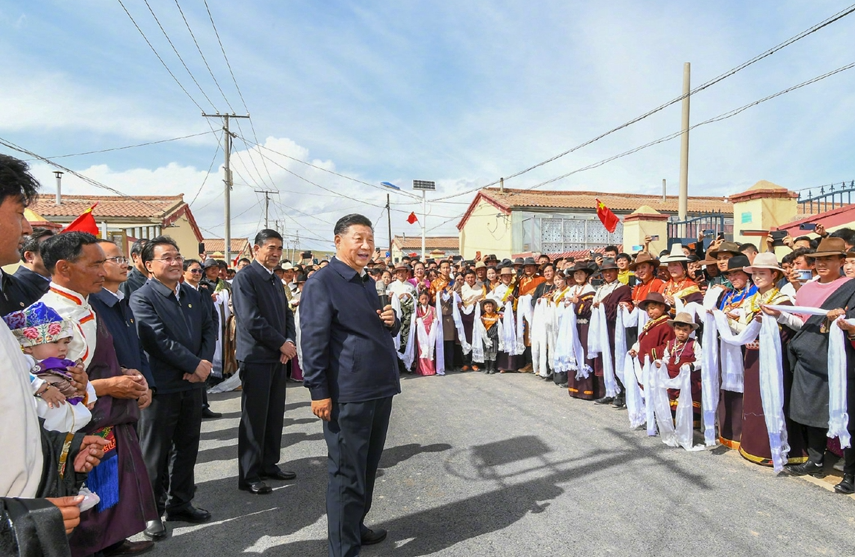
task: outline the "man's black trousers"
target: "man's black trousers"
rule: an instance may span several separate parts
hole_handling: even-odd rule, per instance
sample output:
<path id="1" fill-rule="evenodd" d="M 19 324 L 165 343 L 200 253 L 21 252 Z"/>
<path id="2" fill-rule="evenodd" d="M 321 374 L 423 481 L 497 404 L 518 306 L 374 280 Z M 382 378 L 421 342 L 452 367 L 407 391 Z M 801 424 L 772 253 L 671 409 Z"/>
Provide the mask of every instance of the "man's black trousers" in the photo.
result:
<path id="1" fill-rule="evenodd" d="M 361 546 L 361 535 L 364 530 L 364 519 L 371 507 L 376 474 L 386 437 L 392 405 L 392 397 L 363 402 L 333 403 L 331 422 L 324 422 L 324 434 L 328 449 L 328 472 L 329 476 L 326 503 L 328 520 L 329 552 L 330 557 L 351 557 L 359 554 Z"/>
<path id="2" fill-rule="evenodd" d="M 198 453 L 202 416 L 202 386 L 174 393 L 155 394 L 149 407 L 142 411 L 138 426 L 140 444 L 153 490 L 159 516 L 165 511 L 176 512 L 186 509 L 190 505 L 195 493 L 194 470 Z M 175 454 L 170 461 L 170 451 Z"/>
<path id="3" fill-rule="evenodd" d="M 242 362 L 240 368 L 242 391 L 238 446 L 239 474 L 239 487 L 246 487 L 250 484 L 261 481 L 262 476 L 274 474 L 278 471 L 277 463 L 280 459 L 286 392 L 286 366 L 278 362 L 272 363 L 254 363 Z"/>

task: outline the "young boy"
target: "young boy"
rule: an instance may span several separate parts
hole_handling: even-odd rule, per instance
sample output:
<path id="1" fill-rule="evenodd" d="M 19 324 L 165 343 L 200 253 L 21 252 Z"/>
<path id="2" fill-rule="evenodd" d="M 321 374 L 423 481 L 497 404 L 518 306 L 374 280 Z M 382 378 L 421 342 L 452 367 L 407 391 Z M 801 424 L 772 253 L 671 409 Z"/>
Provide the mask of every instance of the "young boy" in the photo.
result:
<path id="1" fill-rule="evenodd" d="M 38 397 L 36 404 L 38 416 L 44 420 L 44 427 L 48 430 L 75 433 L 81 430 L 91 419 L 91 410 L 97 398 L 90 383 L 85 392 L 79 393 L 71 383 L 68 370 L 80 364 L 66 359 L 72 335 L 72 323 L 64 319 L 54 310 L 40 301 L 23 310 L 14 312 L 3 318 L 20 344 L 31 365 L 30 377 L 34 396 Z"/>
<path id="2" fill-rule="evenodd" d="M 496 361 L 498 352 L 499 338 L 499 316 L 496 312 L 496 303 L 493 299 L 487 298 L 481 301 L 483 313 L 480 317 L 490 343 L 488 347 L 485 341 L 484 359 L 485 357 L 485 374 L 494 374 L 496 371 Z"/>
<path id="3" fill-rule="evenodd" d="M 648 314 L 649 320 L 639 333 L 637 341 L 629 352 L 631 356 L 637 357 L 642 364 L 648 359 L 652 362 L 662 357 L 667 342 L 675 339 L 675 330 L 668 325 L 668 314 L 670 307 L 662 294 L 657 292 L 649 292 L 645 299 L 638 303 L 638 307 Z"/>
<path id="4" fill-rule="evenodd" d="M 701 347 L 699 342 L 695 339 L 690 338 L 692 332 L 698 329 L 698 325 L 688 313 L 680 313 L 672 320 L 667 322 L 673 329 L 676 337 L 666 343 L 662 357 L 657 366 L 666 365 L 669 377 L 674 378 L 678 376 L 682 367 L 686 364 L 690 366 L 690 380 L 693 411 L 696 423 L 700 423 L 702 389 L 701 376 Z M 680 389 L 667 389 L 672 414 L 676 409 L 680 393 Z"/>

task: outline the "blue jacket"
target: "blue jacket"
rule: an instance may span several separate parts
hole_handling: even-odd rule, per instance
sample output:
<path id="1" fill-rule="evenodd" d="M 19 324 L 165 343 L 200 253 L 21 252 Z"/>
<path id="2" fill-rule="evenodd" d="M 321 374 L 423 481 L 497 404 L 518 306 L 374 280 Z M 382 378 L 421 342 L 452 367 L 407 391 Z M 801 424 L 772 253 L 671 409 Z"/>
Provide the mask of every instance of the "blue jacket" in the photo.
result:
<path id="1" fill-rule="evenodd" d="M 157 280 L 151 279 L 131 295 L 130 305 L 137 323 L 139 340 L 149 359 L 149 364 L 157 386 L 157 392 L 162 394 L 178 392 L 202 387 L 205 383 L 191 383 L 183 379 L 184 373 L 193 373 L 201 360 L 212 361 L 216 342 L 216 334 L 209 304 L 204 303 L 199 292 L 184 284 L 180 285 L 180 300 L 176 299 L 175 293 Z"/>
<path id="2" fill-rule="evenodd" d="M 395 395 L 400 392 L 400 381 L 393 339 L 400 329 L 400 323 L 397 319 L 393 328 L 387 328 L 376 313 L 381 308 L 374 281 L 366 274 L 362 276 L 337 258 L 333 258 L 329 265 L 313 274 L 303 287 L 299 309 L 301 333 L 302 367 L 305 385 L 310 391 L 312 400 L 331 398 L 335 402 L 362 402 Z"/>
<path id="3" fill-rule="evenodd" d="M 232 298 L 236 319 L 236 358 L 239 362 L 262 363 L 274 363 L 280 360 L 280 347 L 287 341 L 296 342 L 294 315 L 288 304 L 281 280 L 274 274 L 268 271 L 258 261 L 253 261 L 250 265 L 238 272 L 232 282 Z"/>
<path id="4" fill-rule="evenodd" d="M 156 390 L 156 383 L 153 376 L 146 356 L 140 344 L 137 333 L 135 320 L 127 299 L 120 300 L 113 294 L 104 288 L 100 292 L 90 295 L 88 300 L 98 318 L 103 321 L 113 338 L 113 342 L 119 364 L 125 368 L 138 370 L 145 378 L 151 389 Z"/>

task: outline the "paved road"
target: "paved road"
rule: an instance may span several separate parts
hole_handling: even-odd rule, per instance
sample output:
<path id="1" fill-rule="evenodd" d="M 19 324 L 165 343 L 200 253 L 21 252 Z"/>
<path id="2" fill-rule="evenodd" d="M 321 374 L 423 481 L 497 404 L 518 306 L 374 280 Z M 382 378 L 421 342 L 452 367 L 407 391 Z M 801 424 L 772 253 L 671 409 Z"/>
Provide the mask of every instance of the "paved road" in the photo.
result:
<path id="1" fill-rule="evenodd" d="M 568 398 L 567 392 L 530 375 L 509 374 L 488 376 L 472 372 L 441 377 L 405 377 L 401 396 L 397 396 L 369 523 L 389 529 L 389 540 L 363 550 L 366 556 L 494 556 L 635 555 L 725 556 L 855 555 L 855 499 L 828 491 L 833 482 L 775 476 L 770 469 L 757 466 L 724 449 L 692 453 L 668 447 L 643 432 L 630 431 L 625 412 Z M 236 490 L 236 430 L 239 418 L 239 393 L 211 396 L 214 409 L 224 413 L 224 419 L 204 422 L 197 472 L 197 503 L 214 514 L 214 523 L 197 526 L 171 522 L 172 538 L 159 544 L 153 555 L 265 555 L 309 557 L 326 555 L 325 450 L 320 424 L 310 413 L 307 390 L 293 383 L 289 385 L 282 453 L 285 468 L 297 471 L 298 480 L 280 484 L 271 496 L 253 496 Z"/>

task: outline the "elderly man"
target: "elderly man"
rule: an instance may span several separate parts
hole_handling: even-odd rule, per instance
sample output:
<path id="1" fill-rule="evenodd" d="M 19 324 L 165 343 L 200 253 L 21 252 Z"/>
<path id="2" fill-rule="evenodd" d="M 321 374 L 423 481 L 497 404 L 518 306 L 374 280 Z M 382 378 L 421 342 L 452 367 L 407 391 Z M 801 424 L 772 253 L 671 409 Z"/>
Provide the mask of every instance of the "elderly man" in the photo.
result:
<path id="1" fill-rule="evenodd" d="M 212 517 L 208 511 L 193 506 L 192 502 L 195 492 L 194 469 L 198 452 L 202 415 L 202 393 L 204 383 L 211 371 L 216 335 L 210 305 L 203 302 L 199 292 L 179 282 L 183 271 L 183 259 L 174 240 L 164 235 L 150 240 L 142 251 L 141 258 L 152 278 L 132 295 L 130 304 L 136 320 L 140 341 L 147 354 L 157 388 L 150 406 L 142 412 L 139 427 L 140 438 L 160 517 L 166 511 L 166 521 L 207 522 Z M 164 526 L 158 518 L 147 523 L 146 535 L 155 539 L 164 535 Z"/>
<path id="2" fill-rule="evenodd" d="M 393 338 L 401 327 L 390 304 L 382 308 L 373 281 L 364 272 L 374 250 L 374 236 L 371 221 L 362 215 L 353 214 L 340 218 L 334 229 L 336 254 L 330 265 L 319 271 L 304 287 L 300 309 L 301 340 L 304 383 L 311 393 L 313 413 L 324 421 L 324 436 L 327 443 L 329 480 L 326 500 L 330 557 L 359 556 L 361 546 L 382 542 L 386 537 L 386 530 L 371 530 L 365 526 L 365 518 L 371 507 L 377 469 L 383 449 L 394 395 L 401 391 Z"/>
<path id="3" fill-rule="evenodd" d="M 238 488 L 254 494 L 268 494 L 273 490 L 263 479 L 292 480 L 297 477 L 294 472 L 281 470 L 277 465 L 280 459 L 287 377 L 285 365 L 297 355 L 294 317 L 280 282 L 272 272 L 282 255 L 283 239 L 275 230 L 263 229 L 256 235 L 253 247 L 254 261 L 237 276 L 233 284 L 234 308 L 240 325 L 237 329 L 236 344 L 242 388 L 241 399 L 241 418 L 238 434 Z"/>
<path id="4" fill-rule="evenodd" d="M 50 274 L 44 266 L 40 252 L 40 244 L 55 234 L 48 228 L 34 228 L 32 234 L 26 236 L 20 251 L 21 255 L 21 264 L 13 275 L 29 298 L 25 305 L 30 305 L 38 300 L 49 290 Z"/>

